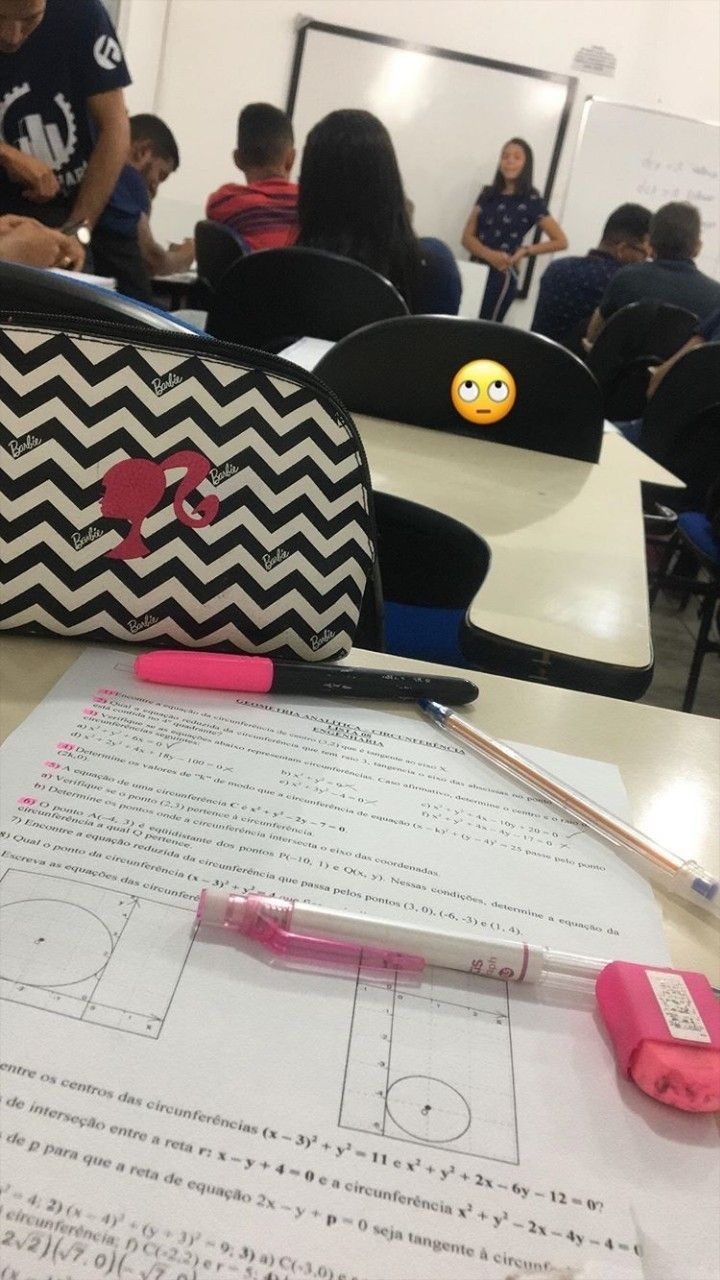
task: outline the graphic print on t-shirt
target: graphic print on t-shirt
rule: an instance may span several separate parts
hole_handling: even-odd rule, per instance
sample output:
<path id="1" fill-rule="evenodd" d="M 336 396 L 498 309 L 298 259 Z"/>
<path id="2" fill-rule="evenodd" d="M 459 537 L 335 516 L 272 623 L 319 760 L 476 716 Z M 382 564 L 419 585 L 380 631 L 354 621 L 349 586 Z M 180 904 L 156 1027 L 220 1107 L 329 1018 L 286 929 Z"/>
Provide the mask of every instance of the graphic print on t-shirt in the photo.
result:
<path id="1" fill-rule="evenodd" d="M 45 117 L 33 108 L 29 81 L 13 87 L 0 101 L 0 137 L 26 154 L 32 155 L 48 164 L 60 178 L 65 189 L 77 185 L 86 167 L 86 162 L 61 176 L 61 171 L 68 167 L 77 145 L 76 119 L 71 104 L 61 91 L 52 98 L 51 110 Z"/>
<path id="2" fill-rule="evenodd" d="M 116 39 L 112 35 L 104 34 L 98 37 L 93 46 L 93 52 L 95 60 L 102 69 L 110 71 L 122 62 L 122 53 Z"/>
<path id="3" fill-rule="evenodd" d="M 181 450 L 159 461 L 146 458 L 128 458 L 115 463 L 102 477 L 103 495 L 100 501 L 100 509 L 103 516 L 130 521 L 130 529 L 120 543 L 105 553 L 108 558 L 127 560 L 141 558 L 150 554 L 151 549 L 144 541 L 141 532 L 142 523 L 157 507 L 165 491 L 165 472 L 183 467 L 186 473 L 179 482 L 173 500 L 173 508 L 177 519 L 187 527 L 203 528 L 214 520 L 219 511 L 220 501 L 216 494 L 204 496 L 188 513 L 183 504 L 190 492 L 208 476 L 211 466 L 209 460 L 195 450 Z"/>
<path id="4" fill-rule="evenodd" d="M 131 81 L 116 34 L 101 0 L 48 0 L 42 20 L 13 53 L 0 52 L 0 140 L 51 167 L 61 187 L 57 196 L 42 205 L 35 204 L 23 194 L 25 184 L 17 182 L 0 166 L 0 208 L 3 213 L 16 213 L 38 217 L 41 221 L 60 225 L 73 202 L 95 144 L 96 134 L 92 104 L 94 96 L 122 89 Z"/>

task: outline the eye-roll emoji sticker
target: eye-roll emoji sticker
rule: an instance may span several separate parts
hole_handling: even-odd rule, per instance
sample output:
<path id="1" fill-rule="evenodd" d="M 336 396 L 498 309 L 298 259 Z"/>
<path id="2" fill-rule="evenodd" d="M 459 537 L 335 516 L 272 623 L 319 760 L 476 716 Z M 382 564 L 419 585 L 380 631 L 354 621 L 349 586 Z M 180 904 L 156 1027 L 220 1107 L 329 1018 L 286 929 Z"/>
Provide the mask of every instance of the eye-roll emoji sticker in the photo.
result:
<path id="1" fill-rule="evenodd" d="M 462 417 L 476 425 L 492 425 L 503 419 L 511 411 L 516 399 L 516 386 L 514 378 L 507 368 L 494 360 L 480 359 L 469 362 L 461 367 L 455 375 L 451 385 L 451 398 L 454 407 Z"/>

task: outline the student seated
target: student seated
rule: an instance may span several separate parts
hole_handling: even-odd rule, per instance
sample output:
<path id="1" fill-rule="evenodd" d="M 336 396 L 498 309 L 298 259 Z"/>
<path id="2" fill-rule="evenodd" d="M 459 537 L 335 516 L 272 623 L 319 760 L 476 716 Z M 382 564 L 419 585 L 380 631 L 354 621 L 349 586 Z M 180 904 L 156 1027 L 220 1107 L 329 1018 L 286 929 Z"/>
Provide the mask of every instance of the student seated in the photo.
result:
<path id="1" fill-rule="evenodd" d="M 583 256 L 569 256 L 555 260 L 543 274 L 531 329 L 581 354 L 581 337 L 585 334 L 591 315 L 601 300 L 608 284 L 622 266 L 645 261 L 649 252 L 650 211 L 642 206 L 630 203 L 622 205 L 611 214 L 605 225 L 599 246 Z"/>
<path id="2" fill-rule="evenodd" d="M 179 167 L 179 151 L 171 130 L 158 116 L 145 113 L 130 117 L 131 142 L 127 160 L 111 197 L 93 233 L 92 244 L 94 267 L 97 274 L 115 278 L 120 292 L 145 302 L 153 301 L 151 278 L 189 269 L 194 258 L 194 243 L 192 237 L 165 249 L 156 242 L 151 231 L 149 219 L 151 204 L 161 184 Z"/>
<path id="3" fill-rule="evenodd" d="M 647 299 L 675 305 L 695 313 L 702 322 L 720 305 L 720 284 L 699 271 L 694 261 L 702 248 L 700 215 L 696 207 L 687 202 L 674 202 L 661 207 L 651 218 L 649 233 L 652 260 L 624 267 L 613 277 L 591 319 L 587 330 L 586 346 L 593 343 L 612 314 L 629 304 Z"/>
<path id="4" fill-rule="evenodd" d="M 237 146 L 233 156 L 236 167 L 244 173 L 248 184 L 226 183 L 207 199 L 206 218 L 226 225 L 242 240 L 250 251 L 293 245 L 297 237 L 297 210 L 298 186 L 288 179 L 295 160 L 292 125 L 285 113 L 270 104 L 254 103 L 246 106 L 239 115 L 237 131 Z"/>
<path id="5" fill-rule="evenodd" d="M 363 110 L 341 110 L 330 113 L 309 132 L 304 148 L 299 187 L 299 245 L 325 250 L 361 262 L 392 282 L 413 313 L 457 313 L 462 290 L 458 267 L 452 252 L 441 240 L 417 238 L 412 229 L 396 156 L 388 131 L 375 116 Z"/>

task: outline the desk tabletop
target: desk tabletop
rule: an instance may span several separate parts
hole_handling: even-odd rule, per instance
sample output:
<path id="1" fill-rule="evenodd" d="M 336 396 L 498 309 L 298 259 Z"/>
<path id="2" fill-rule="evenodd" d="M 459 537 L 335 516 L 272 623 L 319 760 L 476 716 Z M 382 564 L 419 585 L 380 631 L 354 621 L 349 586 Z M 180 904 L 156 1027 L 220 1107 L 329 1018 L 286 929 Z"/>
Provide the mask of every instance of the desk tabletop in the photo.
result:
<path id="1" fill-rule="evenodd" d="M 198 282 L 198 274 L 196 268 L 184 271 L 179 271 L 160 276 L 152 276 L 152 283 L 158 287 L 165 285 L 190 286 Z"/>
<path id="2" fill-rule="evenodd" d="M 479 673 L 473 677 L 481 690 L 477 701 L 461 713 L 497 738 L 534 745 L 618 764 L 629 799 L 631 822 L 662 844 L 700 862 L 709 872 L 720 875 L 720 852 L 717 835 L 720 825 L 720 722 L 643 705 Z M 81 642 L 5 635 L 0 640 L 0 738 L 4 739 L 43 698 L 85 647 Z M 720 933 L 717 923 L 700 910 L 672 898 L 656 888 L 672 959 L 678 967 L 705 971 L 716 986 L 720 985 Z M 355 649 L 346 662 L 356 665 L 435 672 L 442 668 Z M 412 717 L 415 710 L 393 703 L 392 711 Z M 445 668 L 447 673 L 465 676 L 469 673 Z"/>
<path id="3" fill-rule="evenodd" d="M 684 482 L 627 440 L 620 433 L 606 431 L 603 435 L 600 463 L 601 467 L 626 476 L 633 475 L 639 481 L 682 490 Z"/>
<path id="4" fill-rule="evenodd" d="M 465 524 L 485 539 L 491 550 L 490 570 L 467 615 L 472 626 L 513 642 L 588 661 L 646 670 L 652 661 L 640 480 L 678 484 L 674 477 L 618 435 L 605 434 L 599 465 L 373 418 L 354 415 L 366 450 L 374 488 L 433 508 Z"/>

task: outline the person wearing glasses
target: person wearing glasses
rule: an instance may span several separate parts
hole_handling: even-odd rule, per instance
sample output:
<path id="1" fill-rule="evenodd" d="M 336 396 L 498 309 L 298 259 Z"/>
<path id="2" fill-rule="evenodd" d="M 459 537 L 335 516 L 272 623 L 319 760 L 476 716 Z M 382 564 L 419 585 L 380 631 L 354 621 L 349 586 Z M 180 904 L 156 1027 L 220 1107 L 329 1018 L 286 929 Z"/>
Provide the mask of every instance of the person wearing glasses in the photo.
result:
<path id="1" fill-rule="evenodd" d="M 586 351 L 594 343 L 607 321 L 615 312 L 632 303 L 647 300 L 667 303 L 693 312 L 701 322 L 720 306 L 720 284 L 699 270 L 694 260 L 702 249 L 700 213 L 695 206 L 687 202 L 670 202 L 652 214 L 649 231 L 651 260 L 626 266 L 614 275 L 590 320 L 584 344 Z"/>
<path id="2" fill-rule="evenodd" d="M 639 204 L 627 203 L 617 208 L 606 221 L 599 245 L 584 256 L 569 256 L 554 261 L 543 274 L 531 327 L 533 331 L 553 339 L 578 354 L 582 354 L 581 338 L 585 335 L 591 315 L 600 302 L 609 283 L 622 266 L 647 260 L 649 252 L 649 230 L 651 215 L 649 210 Z"/>

